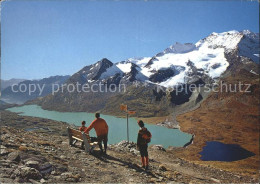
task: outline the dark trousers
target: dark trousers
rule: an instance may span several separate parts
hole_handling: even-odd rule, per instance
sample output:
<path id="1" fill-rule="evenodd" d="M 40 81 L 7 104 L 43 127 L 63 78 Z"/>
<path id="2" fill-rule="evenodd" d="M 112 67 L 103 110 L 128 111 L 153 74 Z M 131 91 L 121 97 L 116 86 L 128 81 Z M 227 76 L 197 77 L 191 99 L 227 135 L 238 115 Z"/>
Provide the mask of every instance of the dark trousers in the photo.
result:
<path id="1" fill-rule="evenodd" d="M 141 155 L 141 157 L 147 157 L 148 156 L 148 152 L 147 148 L 148 148 L 147 144 L 145 145 L 143 145 L 139 146 L 139 150 Z"/>
<path id="2" fill-rule="evenodd" d="M 106 153 L 107 147 L 108 138 L 107 134 L 105 135 L 101 135 L 97 137 L 97 139 L 99 146 L 100 150 L 103 151 L 102 146 L 102 141 L 104 145 L 104 149 Z"/>

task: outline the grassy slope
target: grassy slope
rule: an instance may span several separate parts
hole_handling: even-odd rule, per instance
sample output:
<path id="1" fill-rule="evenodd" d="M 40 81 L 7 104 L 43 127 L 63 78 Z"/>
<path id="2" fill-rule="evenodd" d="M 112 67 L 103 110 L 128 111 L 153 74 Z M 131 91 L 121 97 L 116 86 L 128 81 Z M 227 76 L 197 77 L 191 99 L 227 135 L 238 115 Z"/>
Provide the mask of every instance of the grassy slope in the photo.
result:
<path id="1" fill-rule="evenodd" d="M 212 93 L 201 105 L 198 109 L 178 116 L 177 119 L 180 122 L 181 130 L 187 132 L 197 135 L 195 136 L 194 143 L 187 148 L 179 151 L 178 155 L 183 158 L 194 161 L 201 164 L 211 165 L 223 169 L 257 176 L 259 167 L 259 98 L 259 76 L 247 72 L 241 69 L 238 74 L 225 78 L 225 82 L 233 85 L 239 82 L 239 81 L 244 84 L 251 84 L 251 93 L 242 93 L 238 92 L 236 93 L 220 92 Z M 238 144 L 257 155 L 243 160 L 232 162 L 210 162 L 200 161 L 200 157 L 199 153 L 205 145 L 206 141 L 211 141 L 215 140 L 225 143 L 232 144 Z M 241 89 L 245 89 L 245 87 Z"/>

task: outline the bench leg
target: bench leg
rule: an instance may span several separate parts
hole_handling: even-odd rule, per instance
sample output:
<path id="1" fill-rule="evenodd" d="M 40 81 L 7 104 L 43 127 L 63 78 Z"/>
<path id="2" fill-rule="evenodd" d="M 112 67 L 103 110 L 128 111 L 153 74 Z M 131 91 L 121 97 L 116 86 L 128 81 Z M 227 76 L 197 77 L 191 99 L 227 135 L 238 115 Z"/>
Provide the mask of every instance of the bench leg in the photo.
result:
<path id="1" fill-rule="evenodd" d="M 86 135 L 83 133 L 83 140 L 85 148 L 85 152 L 89 153 L 90 151 L 90 146 L 87 139 Z"/>
<path id="2" fill-rule="evenodd" d="M 90 153 L 93 153 L 94 147 L 95 146 L 91 146 L 90 151 Z"/>
<path id="3" fill-rule="evenodd" d="M 67 131 L 69 139 L 69 145 L 72 145 L 73 140 L 72 137 L 71 132 L 69 127 L 67 127 Z"/>

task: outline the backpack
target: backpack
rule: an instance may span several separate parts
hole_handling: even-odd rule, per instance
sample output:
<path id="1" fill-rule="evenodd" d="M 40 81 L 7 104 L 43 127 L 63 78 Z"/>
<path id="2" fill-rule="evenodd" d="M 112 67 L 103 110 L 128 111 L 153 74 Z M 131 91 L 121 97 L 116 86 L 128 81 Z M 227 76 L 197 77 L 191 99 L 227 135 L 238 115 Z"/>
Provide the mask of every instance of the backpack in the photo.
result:
<path id="1" fill-rule="evenodd" d="M 143 132 L 142 137 L 145 141 L 146 143 L 150 143 L 151 142 L 152 134 L 150 132 L 150 130 L 149 132 L 146 128 Z"/>

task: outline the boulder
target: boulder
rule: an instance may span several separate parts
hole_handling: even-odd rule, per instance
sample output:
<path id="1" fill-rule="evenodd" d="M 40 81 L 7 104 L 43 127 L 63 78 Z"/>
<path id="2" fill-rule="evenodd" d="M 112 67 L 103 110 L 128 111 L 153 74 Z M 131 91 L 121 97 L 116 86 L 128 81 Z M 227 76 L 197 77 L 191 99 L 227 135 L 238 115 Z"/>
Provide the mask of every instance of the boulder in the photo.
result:
<path id="1" fill-rule="evenodd" d="M 132 149 L 131 147 L 130 152 L 136 155 L 140 154 L 139 153 L 139 151 L 137 149 L 133 148 Z"/>
<path id="2" fill-rule="evenodd" d="M 166 151 L 162 145 L 154 145 L 150 146 L 150 149 L 162 151 Z"/>
<path id="3" fill-rule="evenodd" d="M 28 167 L 22 167 L 20 170 L 21 177 L 24 178 L 29 179 L 33 179 L 38 180 L 42 178 L 42 176 L 39 171 L 34 168 Z"/>
<path id="4" fill-rule="evenodd" d="M 34 168 L 38 170 L 39 170 L 39 162 L 37 161 L 30 160 L 26 162 L 25 165 L 29 167 Z"/>
<path id="5" fill-rule="evenodd" d="M 53 165 L 48 162 L 44 163 L 44 164 L 39 166 L 40 173 L 43 174 L 47 174 L 52 172 L 53 170 Z"/>
<path id="6" fill-rule="evenodd" d="M 12 152 L 8 154 L 7 160 L 18 162 L 20 162 L 21 159 L 20 158 L 19 152 Z"/>

